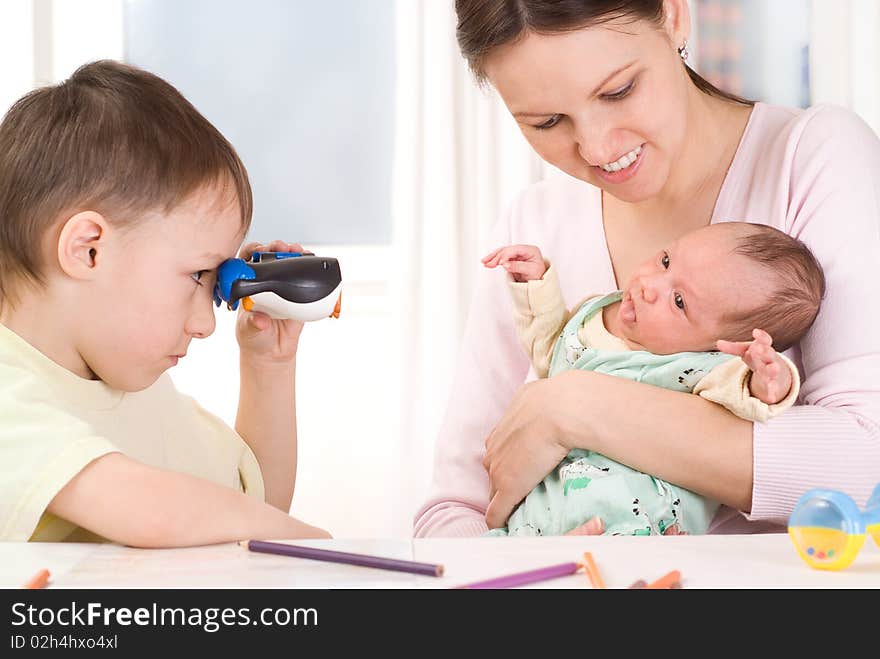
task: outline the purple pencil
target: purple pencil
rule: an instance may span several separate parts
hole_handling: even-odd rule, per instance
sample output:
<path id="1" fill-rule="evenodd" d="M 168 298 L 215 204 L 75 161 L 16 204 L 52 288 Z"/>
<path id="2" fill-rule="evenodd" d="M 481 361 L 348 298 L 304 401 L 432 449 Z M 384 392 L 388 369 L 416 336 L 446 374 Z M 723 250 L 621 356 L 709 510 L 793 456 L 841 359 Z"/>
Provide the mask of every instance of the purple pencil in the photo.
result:
<path id="1" fill-rule="evenodd" d="M 529 571 L 521 572 L 463 585 L 456 588 L 473 589 L 494 589 L 509 588 L 548 580 L 575 573 L 582 566 L 577 562 L 569 562 Z"/>
<path id="2" fill-rule="evenodd" d="M 443 575 L 444 569 L 443 565 L 425 563 L 361 554 L 322 549 L 311 547 L 255 540 L 250 540 L 242 543 L 251 551 L 329 562 L 341 563 L 438 577 Z"/>

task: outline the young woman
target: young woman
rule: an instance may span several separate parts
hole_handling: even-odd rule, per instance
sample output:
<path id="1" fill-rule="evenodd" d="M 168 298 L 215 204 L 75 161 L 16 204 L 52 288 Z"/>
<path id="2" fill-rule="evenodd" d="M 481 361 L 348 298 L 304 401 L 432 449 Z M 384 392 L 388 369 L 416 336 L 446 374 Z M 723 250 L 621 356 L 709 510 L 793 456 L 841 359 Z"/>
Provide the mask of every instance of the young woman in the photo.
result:
<path id="1" fill-rule="evenodd" d="M 880 254 L 880 140 L 856 115 L 843 109 L 819 106 L 805 110 L 748 102 L 717 90 L 686 66 L 690 22 L 686 0 L 543 2 L 539 0 L 457 0 L 459 45 L 477 78 L 494 86 L 538 155 L 570 176 L 541 182 L 523 191 L 496 226 L 488 246 L 520 243 L 537 244 L 555 265 L 568 307 L 589 291 L 619 289 L 640 262 L 688 231 L 712 223 L 734 220 L 769 224 L 802 240 L 812 249 L 827 275 L 827 289 L 817 321 L 801 342 L 786 352 L 804 376 L 798 404 L 768 423 L 747 422 L 701 398 L 591 372 L 577 371 L 527 383 L 529 366 L 516 338 L 502 275 L 483 272 L 466 329 L 453 395 L 438 442 L 431 493 L 416 515 L 415 535 L 475 535 L 503 525 L 515 505 L 573 448 L 588 449 L 726 504 L 712 522 L 711 532 L 750 532 L 781 529 L 798 497 L 809 487 L 843 488 L 863 504 L 880 474 L 880 287 L 874 268 Z"/>

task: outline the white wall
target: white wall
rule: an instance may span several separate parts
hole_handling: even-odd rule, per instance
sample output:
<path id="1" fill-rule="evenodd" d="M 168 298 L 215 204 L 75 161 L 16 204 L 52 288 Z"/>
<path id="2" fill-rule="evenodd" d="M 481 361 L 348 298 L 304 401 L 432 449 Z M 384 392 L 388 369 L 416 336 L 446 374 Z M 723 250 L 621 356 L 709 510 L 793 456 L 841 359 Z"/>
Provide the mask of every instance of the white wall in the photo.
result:
<path id="1" fill-rule="evenodd" d="M 12 103 L 32 88 L 34 84 L 34 44 L 33 5 L 32 0 L 4 0 L 0 12 L 0 60 L 2 67 L 0 74 L 0 114 L 5 113 Z"/>
<path id="2" fill-rule="evenodd" d="M 812 103 L 830 103 L 850 108 L 859 114 L 880 135 L 880 3 L 876 0 L 812 0 L 811 45 L 810 63 L 812 79 Z"/>

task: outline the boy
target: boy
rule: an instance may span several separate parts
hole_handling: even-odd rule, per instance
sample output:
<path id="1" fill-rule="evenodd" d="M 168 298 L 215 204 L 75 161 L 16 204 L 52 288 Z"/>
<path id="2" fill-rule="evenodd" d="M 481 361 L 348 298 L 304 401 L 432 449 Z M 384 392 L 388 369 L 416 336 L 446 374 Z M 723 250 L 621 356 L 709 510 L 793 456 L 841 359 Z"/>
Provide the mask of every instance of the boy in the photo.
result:
<path id="1" fill-rule="evenodd" d="M 539 378 L 574 369 L 592 370 L 699 395 L 722 405 L 743 418 L 763 422 L 792 406 L 799 391 L 799 373 L 792 362 L 778 353 L 800 340 L 817 315 L 825 285 L 821 268 L 805 244 L 769 226 L 728 221 L 692 231 L 641 265 L 622 291 L 590 297 L 571 314 L 566 310 L 555 274 L 536 246 L 519 245 L 500 248 L 482 259 L 487 267 L 502 266 L 510 275 L 517 332 Z M 490 535 L 556 535 L 568 533 L 650 534 L 705 533 L 719 504 L 671 484 L 634 470 L 591 451 L 575 450 L 528 495 L 508 519 L 507 528 L 490 530 Z"/>
<path id="2" fill-rule="evenodd" d="M 325 531 L 288 516 L 297 468 L 294 390 L 295 355 L 302 324 L 243 312 L 236 327 L 241 356 L 241 391 L 235 431 L 176 391 L 165 371 L 185 355 L 191 339 L 208 337 L 215 327 L 212 294 L 216 266 L 237 252 L 251 222 L 252 198 L 246 170 L 231 145 L 175 88 L 153 74 L 111 60 L 81 66 L 66 82 L 32 91 L 11 107 L 0 126 L 0 482 L 0 540 L 67 541 L 106 540 L 139 547 L 175 547 L 260 538 L 330 537 Z M 269 249 L 296 249 L 300 246 L 274 242 Z M 245 259 L 256 246 L 242 248 Z"/>

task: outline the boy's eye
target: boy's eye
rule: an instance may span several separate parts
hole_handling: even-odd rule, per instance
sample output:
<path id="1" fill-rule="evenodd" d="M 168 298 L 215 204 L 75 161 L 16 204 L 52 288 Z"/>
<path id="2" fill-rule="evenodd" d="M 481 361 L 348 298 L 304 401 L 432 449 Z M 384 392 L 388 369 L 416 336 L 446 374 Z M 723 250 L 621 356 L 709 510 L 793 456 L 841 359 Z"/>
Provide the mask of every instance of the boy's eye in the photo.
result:
<path id="1" fill-rule="evenodd" d="M 676 293 L 674 297 L 674 302 L 675 304 L 679 309 L 684 310 L 685 306 L 684 303 L 683 298 L 680 293 Z"/>
<path id="2" fill-rule="evenodd" d="M 533 127 L 539 130 L 545 130 L 553 127 L 560 121 L 561 115 L 558 114 L 551 116 L 548 120 L 541 124 Z"/>
<path id="3" fill-rule="evenodd" d="M 202 270 L 195 272 L 190 275 L 193 280 L 200 285 L 203 285 L 201 280 L 204 275 L 209 272 L 206 270 Z"/>
<path id="4" fill-rule="evenodd" d="M 661 259 L 661 263 L 664 268 L 664 269 L 668 269 L 669 267 L 670 260 L 668 254 L 664 253 Z"/>

